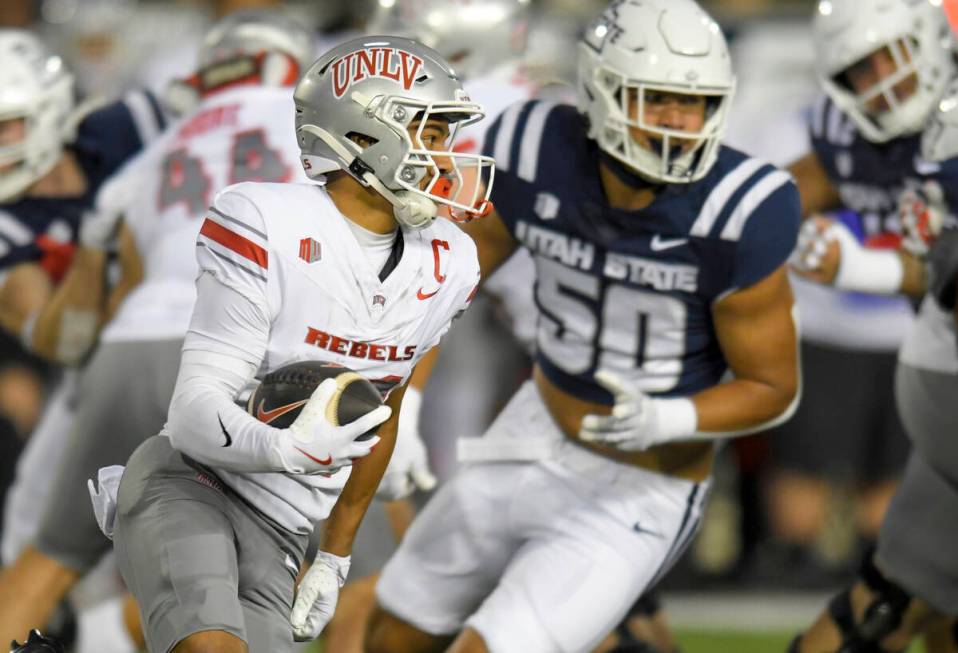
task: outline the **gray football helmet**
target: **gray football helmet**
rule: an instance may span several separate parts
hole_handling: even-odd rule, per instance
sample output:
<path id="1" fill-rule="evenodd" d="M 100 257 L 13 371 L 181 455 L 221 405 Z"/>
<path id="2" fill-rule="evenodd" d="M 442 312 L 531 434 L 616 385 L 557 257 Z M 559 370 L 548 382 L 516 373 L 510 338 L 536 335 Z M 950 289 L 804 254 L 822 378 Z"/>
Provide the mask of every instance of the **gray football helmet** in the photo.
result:
<path id="1" fill-rule="evenodd" d="M 418 41 L 434 49 L 441 54 L 461 78 L 469 80 L 481 76 L 508 59 L 519 56 L 524 48 L 530 0 L 378 0 L 376 12 L 367 29 L 369 33 L 401 35 Z"/>
<path id="2" fill-rule="evenodd" d="M 68 131 L 69 119 L 75 107 L 74 78 L 67 70 L 61 58 L 52 54 L 38 38 L 28 31 L 19 29 L 0 29 L 0 103 L 0 121 L 23 120 L 23 139 L 0 146 L 0 165 L 5 169 L 0 174 L 0 201 L 9 201 L 19 196 L 33 183 L 45 175 L 60 158 Z"/>
<path id="3" fill-rule="evenodd" d="M 396 220 L 412 229 L 426 227 L 437 215 L 437 205 L 445 205 L 453 219 L 463 221 L 483 216 L 492 209 L 488 201 L 495 165 L 490 157 L 456 152 L 452 149 L 457 130 L 484 117 L 482 107 L 469 99 L 455 73 L 436 51 L 406 38 L 387 36 L 365 36 L 348 41 L 325 53 L 306 73 L 295 89 L 296 126 L 304 170 L 312 179 L 337 170 L 345 171 L 363 185 L 373 188 L 393 205 Z M 421 137 L 429 121 L 448 122 L 450 135 L 443 150 L 428 149 Z M 418 122 L 418 129 L 410 135 L 410 126 Z"/>
<path id="4" fill-rule="evenodd" d="M 895 137 L 920 132 L 956 72 L 953 38 L 939 0 L 820 0 L 811 25 L 818 55 L 816 59 L 820 82 L 832 100 L 852 118 L 864 137 L 873 142 L 885 142 Z M 844 80 L 846 70 L 872 53 L 887 47 L 897 70 L 858 95 Z M 899 99 L 894 88 L 911 77 L 915 79 L 915 89 L 908 98 Z M 867 108 L 877 98 L 882 98 L 888 109 L 876 114 Z"/>
<path id="5" fill-rule="evenodd" d="M 650 180 L 670 183 L 689 183 L 702 178 L 715 163 L 726 126 L 728 110 L 736 85 L 726 41 L 718 25 L 693 0 L 615 0 L 586 31 L 579 45 L 578 108 L 589 117 L 589 134 L 607 154 L 625 163 Z M 703 128 L 696 133 L 663 128 L 643 123 L 643 101 L 646 91 L 706 96 L 708 110 Z M 629 128 L 637 128 L 654 135 L 662 141 L 661 151 L 654 151 L 638 144 L 629 133 Z M 695 140 L 695 147 L 679 152 L 671 146 L 673 139 Z M 635 119 L 629 118 L 629 94 L 639 98 L 638 114 Z"/>

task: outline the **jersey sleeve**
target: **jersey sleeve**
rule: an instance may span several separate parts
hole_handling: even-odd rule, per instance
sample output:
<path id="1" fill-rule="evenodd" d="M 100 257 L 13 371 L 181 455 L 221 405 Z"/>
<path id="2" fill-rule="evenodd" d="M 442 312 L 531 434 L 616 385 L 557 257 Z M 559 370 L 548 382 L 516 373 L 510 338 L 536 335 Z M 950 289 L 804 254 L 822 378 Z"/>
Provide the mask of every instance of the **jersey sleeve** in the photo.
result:
<path id="1" fill-rule="evenodd" d="M 732 290 L 751 286 L 766 277 L 786 262 L 795 247 L 801 219 L 801 205 L 797 187 L 787 172 L 775 170 L 761 180 L 742 200 L 723 231 L 721 238 L 737 240 L 729 287 Z"/>
<path id="2" fill-rule="evenodd" d="M 275 315 L 270 302 L 269 276 L 270 258 L 265 222 L 257 206 L 248 198 L 233 187 L 225 190 L 218 195 L 204 217 L 196 242 L 196 253 L 200 273 L 209 272 L 222 284 L 234 290 L 247 299 L 268 317 Z"/>
<path id="3" fill-rule="evenodd" d="M 147 91 L 131 91 L 120 100 L 97 108 L 84 116 L 77 127 L 75 143 L 78 148 L 96 151 L 100 158 L 103 169 L 110 173 L 117 169 L 135 153 L 154 140 L 161 134 L 167 123 L 159 103 L 153 94 Z"/>
<path id="4" fill-rule="evenodd" d="M 552 124 L 561 118 L 559 111 L 554 111 L 557 105 L 550 101 L 531 100 L 514 104 L 504 111 L 490 126 L 485 136 L 482 154 L 495 158 L 496 172 L 490 199 L 509 230 L 514 233 L 516 221 L 527 216 L 530 205 L 530 185 L 536 181 L 543 158 L 543 148 L 549 143 L 543 137 L 548 129 L 553 129 Z"/>

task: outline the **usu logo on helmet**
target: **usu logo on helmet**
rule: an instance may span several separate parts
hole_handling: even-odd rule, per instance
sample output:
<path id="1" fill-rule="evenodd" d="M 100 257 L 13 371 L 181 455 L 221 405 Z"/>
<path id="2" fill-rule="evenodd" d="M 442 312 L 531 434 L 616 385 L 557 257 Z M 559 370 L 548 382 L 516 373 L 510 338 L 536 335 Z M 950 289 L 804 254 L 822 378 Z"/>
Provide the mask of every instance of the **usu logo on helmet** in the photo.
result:
<path id="1" fill-rule="evenodd" d="M 370 78 L 389 79 L 401 85 L 406 91 L 410 90 L 424 63 L 423 59 L 407 51 L 391 47 L 371 47 L 349 53 L 332 64 L 332 84 L 335 97 L 340 98 L 346 93 L 352 84 Z"/>

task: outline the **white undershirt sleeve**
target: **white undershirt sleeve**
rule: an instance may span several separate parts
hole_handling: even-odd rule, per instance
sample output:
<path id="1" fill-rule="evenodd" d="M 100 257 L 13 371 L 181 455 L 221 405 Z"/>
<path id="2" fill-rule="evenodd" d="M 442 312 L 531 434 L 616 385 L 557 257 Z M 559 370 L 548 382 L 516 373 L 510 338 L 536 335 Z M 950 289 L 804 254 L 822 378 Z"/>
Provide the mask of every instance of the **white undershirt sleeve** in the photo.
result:
<path id="1" fill-rule="evenodd" d="M 189 331 L 185 339 L 179 372 L 165 431 L 175 448 L 202 463 L 236 472 L 285 472 L 275 443 L 286 434 L 257 420 L 234 403 L 234 399 L 256 373 L 265 354 L 270 324 L 262 309 L 245 296 L 217 280 L 212 274 L 203 272 L 197 280 L 197 300 Z"/>

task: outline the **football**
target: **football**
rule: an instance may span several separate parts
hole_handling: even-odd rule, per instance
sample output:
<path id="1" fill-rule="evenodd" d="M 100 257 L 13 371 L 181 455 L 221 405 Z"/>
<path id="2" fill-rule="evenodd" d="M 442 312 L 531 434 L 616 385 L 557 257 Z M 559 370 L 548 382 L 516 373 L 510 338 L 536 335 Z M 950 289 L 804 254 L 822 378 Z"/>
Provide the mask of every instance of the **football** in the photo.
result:
<path id="1" fill-rule="evenodd" d="M 383 403 L 378 391 L 370 381 L 346 367 L 318 361 L 300 361 L 283 366 L 267 374 L 260 385 L 252 393 L 247 404 L 247 411 L 259 420 L 277 428 L 286 428 L 291 425 L 320 383 L 327 379 L 335 379 L 338 388 L 329 404 L 326 417 L 334 426 L 350 423 L 379 406 Z M 356 440 L 365 440 L 372 436 L 376 428 L 360 436 Z"/>

